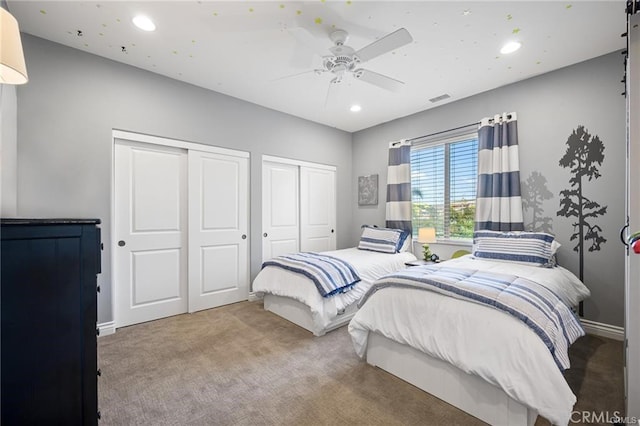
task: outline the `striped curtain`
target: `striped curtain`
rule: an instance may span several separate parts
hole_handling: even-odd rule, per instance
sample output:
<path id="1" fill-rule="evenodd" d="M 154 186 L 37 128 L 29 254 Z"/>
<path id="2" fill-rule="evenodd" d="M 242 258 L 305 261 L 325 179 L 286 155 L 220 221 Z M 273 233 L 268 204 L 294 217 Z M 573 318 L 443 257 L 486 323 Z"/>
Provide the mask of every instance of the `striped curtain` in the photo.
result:
<path id="1" fill-rule="evenodd" d="M 517 128 L 516 113 L 504 113 L 493 118 L 482 118 L 478 134 L 478 180 L 477 189 L 475 229 L 480 230 L 507 231 L 524 231 L 523 215 L 520 182 Z"/>
<path id="2" fill-rule="evenodd" d="M 410 164 L 411 142 L 404 140 L 390 143 L 389 150 L 389 157 L 387 181 L 386 225 L 386 227 L 407 230 L 410 236 L 412 231 L 411 198 L 411 173 Z"/>

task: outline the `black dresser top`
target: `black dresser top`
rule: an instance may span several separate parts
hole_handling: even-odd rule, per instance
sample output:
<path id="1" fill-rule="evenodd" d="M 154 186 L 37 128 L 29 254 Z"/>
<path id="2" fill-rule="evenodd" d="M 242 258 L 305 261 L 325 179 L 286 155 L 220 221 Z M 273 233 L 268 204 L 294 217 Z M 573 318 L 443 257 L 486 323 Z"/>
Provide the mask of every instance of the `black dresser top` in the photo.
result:
<path id="1" fill-rule="evenodd" d="M 0 218 L 0 226 L 9 225 L 23 225 L 27 224 L 34 225 L 54 225 L 77 224 L 100 224 L 102 220 L 93 218 Z"/>

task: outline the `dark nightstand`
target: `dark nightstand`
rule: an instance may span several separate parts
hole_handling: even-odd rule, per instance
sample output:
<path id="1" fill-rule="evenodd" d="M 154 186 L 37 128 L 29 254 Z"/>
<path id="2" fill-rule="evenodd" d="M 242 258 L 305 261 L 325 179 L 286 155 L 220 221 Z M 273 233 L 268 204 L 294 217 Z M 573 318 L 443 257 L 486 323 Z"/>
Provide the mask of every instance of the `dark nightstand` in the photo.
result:
<path id="1" fill-rule="evenodd" d="M 417 260 L 406 262 L 405 263 L 406 266 L 418 266 L 434 264 L 436 262 L 430 261 L 426 261 L 422 259 L 417 259 Z"/>

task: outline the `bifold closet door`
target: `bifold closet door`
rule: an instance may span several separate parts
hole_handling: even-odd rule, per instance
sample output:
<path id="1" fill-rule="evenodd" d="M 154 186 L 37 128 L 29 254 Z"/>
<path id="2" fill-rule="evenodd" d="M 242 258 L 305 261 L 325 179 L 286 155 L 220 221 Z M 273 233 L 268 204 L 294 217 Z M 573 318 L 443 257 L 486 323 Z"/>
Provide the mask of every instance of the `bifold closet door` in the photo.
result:
<path id="1" fill-rule="evenodd" d="M 248 299 L 249 289 L 248 260 L 248 158 L 189 150 L 189 313 Z"/>
<path id="2" fill-rule="evenodd" d="M 336 192 L 335 171 L 322 168 L 305 167 L 300 167 L 300 212 L 301 216 L 300 239 L 300 251 L 324 252 L 336 249 L 336 235 L 335 231 L 336 219 Z"/>
<path id="3" fill-rule="evenodd" d="M 114 277 L 116 285 L 116 318 L 118 327 L 129 325 L 187 312 L 187 159 L 187 150 L 121 140 L 117 140 L 115 146 L 115 169 L 114 173 L 115 205 L 114 230 L 117 244 L 114 248 Z"/>
<path id="4" fill-rule="evenodd" d="M 299 167 L 295 165 L 263 161 L 262 186 L 262 230 L 263 234 L 262 255 L 263 262 L 274 257 L 290 253 L 294 253 L 300 251 L 299 222 Z"/>

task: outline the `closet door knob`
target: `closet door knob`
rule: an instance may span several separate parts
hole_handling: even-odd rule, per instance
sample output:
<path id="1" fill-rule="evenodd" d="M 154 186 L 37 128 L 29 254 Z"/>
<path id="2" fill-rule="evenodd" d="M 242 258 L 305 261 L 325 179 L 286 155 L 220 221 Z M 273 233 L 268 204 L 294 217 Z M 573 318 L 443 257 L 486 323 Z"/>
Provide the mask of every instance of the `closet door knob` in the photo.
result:
<path id="1" fill-rule="evenodd" d="M 335 232 L 334 229 L 331 229 L 331 233 L 334 233 Z"/>
<path id="2" fill-rule="evenodd" d="M 265 237 L 265 238 L 269 235 L 266 233 L 267 232 L 263 233 L 263 237 Z"/>
<path id="3" fill-rule="evenodd" d="M 244 233 L 241 237 L 243 240 L 247 238 L 247 237 Z"/>
<path id="4" fill-rule="evenodd" d="M 125 241 L 124 240 L 120 240 L 119 242 L 118 240 L 118 246 L 122 247 L 126 245 Z"/>

